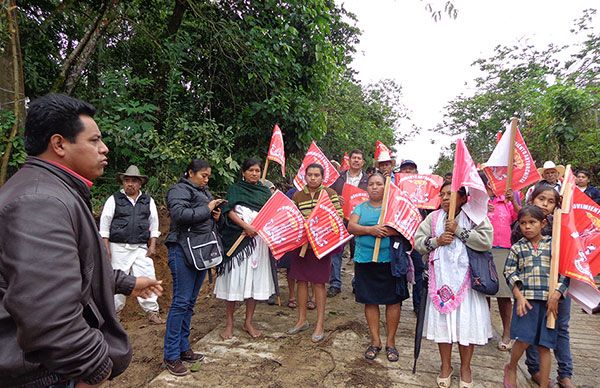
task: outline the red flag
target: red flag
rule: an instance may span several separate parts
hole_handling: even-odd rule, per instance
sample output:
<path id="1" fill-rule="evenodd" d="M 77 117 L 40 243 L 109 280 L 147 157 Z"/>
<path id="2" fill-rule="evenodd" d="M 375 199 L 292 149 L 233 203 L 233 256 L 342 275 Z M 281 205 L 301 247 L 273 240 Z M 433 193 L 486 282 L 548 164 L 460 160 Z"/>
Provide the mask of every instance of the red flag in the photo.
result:
<path id="1" fill-rule="evenodd" d="M 339 171 L 342 172 L 346 171 L 350 169 L 349 158 L 348 154 L 349 153 L 345 152 L 343 158 L 341 166 Z"/>
<path id="2" fill-rule="evenodd" d="M 357 205 L 369 199 L 367 192 L 359 188 L 354 186 L 347 183 L 344 183 L 342 192 L 342 196 L 344 200 L 344 204 L 342 207 L 344 214 L 344 218 L 348 219 Z"/>
<path id="3" fill-rule="evenodd" d="M 496 135 L 496 143 L 499 143 L 503 135 L 502 131 L 498 131 Z"/>
<path id="4" fill-rule="evenodd" d="M 335 168 L 330 162 L 328 158 L 321 151 L 314 141 L 313 141 L 310 146 L 296 175 L 293 182 L 295 186 L 298 190 L 302 190 L 305 185 L 305 171 L 307 166 L 313 163 L 317 163 L 324 167 L 324 175 L 322 184 L 327 187 L 333 184 L 339 176 L 339 174 Z"/>
<path id="5" fill-rule="evenodd" d="M 261 209 L 251 224 L 257 229 L 259 234 L 269 247 L 276 260 L 280 259 L 284 253 L 295 249 L 307 242 L 304 224 L 304 218 L 294 203 L 280 191 L 276 191 Z"/>
<path id="6" fill-rule="evenodd" d="M 451 188 L 452 191 L 457 191 L 460 187 L 464 186 L 468 188 L 469 199 L 467 203 L 461 207 L 463 212 L 477 225 L 481 223 L 487 216 L 487 206 L 489 199 L 486 189 L 478 173 L 474 163 L 467 148 L 462 139 L 457 139 Z"/>
<path id="7" fill-rule="evenodd" d="M 280 164 L 282 173 L 282 176 L 285 176 L 285 153 L 283 140 L 282 133 L 278 125 L 276 123 L 273 129 L 272 136 L 267 157 L 267 159 L 274 161 Z"/>
<path id="8" fill-rule="evenodd" d="M 600 293 L 595 284 L 593 276 L 600 273 L 600 207 L 584 193 L 575 187 L 573 175 L 569 167 L 563 183 L 563 198 L 560 235 L 559 273 L 570 278 L 569 295 L 588 312 L 600 303 Z"/>
<path id="9" fill-rule="evenodd" d="M 387 155 L 391 157 L 392 153 L 390 149 L 383 143 L 377 139 L 376 143 L 376 147 L 374 157 L 375 162 L 376 162 L 380 159 L 379 158 L 382 153 L 387 153 Z"/>
<path id="10" fill-rule="evenodd" d="M 339 216 L 326 191 L 322 189 L 317 203 L 313 210 L 305 222 L 305 226 L 312 249 L 316 257 L 320 259 L 353 237 L 346 229 L 342 219 Z"/>
<path id="11" fill-rule="evenodd" d="M 395 181 L 401 192 L 411 200 L 418 208 L 425 209 L 438 209 L 441 202 L 439 195 L 444 179 L 440 176 L 436 175 L 414 174 L 396 173 Z"/>
<path id="12" fill-rule="evenodd" d="M 484 165 L 484 171 L 489 180 L 489 183 L 495 195 L 500 196 L 505 194 L 508 168 L 508 161 L 510 145 L 511 131 L 511 126 L 509 125 L 497 144 L 489 159 Z M 541 180 L 541 177 L 535 166 L 535 163 L 530 153 L 518 128 L 517 129 L 514 146 L 515 148 L 513 166 L 512 190 L 516 191 L 528 186 Z"/>
<path id="13" fill-rule="evenodd" d="M 401 189 L 394 184 L 390 182 L 390 190 L 387 205 L 387 209 L 384 220 L 384 225 L 392 227 L 405 237 L 414 247 L 414 236 L 422 220 L 422 218 L 417 207 L 408 197 L 403 194 Z"/>

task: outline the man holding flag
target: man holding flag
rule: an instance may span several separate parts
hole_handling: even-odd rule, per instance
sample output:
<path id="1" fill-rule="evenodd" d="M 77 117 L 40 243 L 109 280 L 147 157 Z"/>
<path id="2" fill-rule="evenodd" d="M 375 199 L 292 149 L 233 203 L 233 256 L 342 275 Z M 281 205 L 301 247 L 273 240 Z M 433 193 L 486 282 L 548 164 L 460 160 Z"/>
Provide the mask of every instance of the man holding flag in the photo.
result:
<path id="1" fill-rule="evenodd" d="M 368 176 L 362 169 L 365 162 L 363 152 L 357 149 L 353 149 L 349 155 L 349 169 L 341 173 L 338 179 L 332 184 L 331 188 L 336 191 L 342 203 L 343 201 L 342 195 L 344 184 L 348 184 L 366 191 Z M 332 266 L 327 297 L 334 297 L 340 293 L 342 285 L 341 270 L 343 250 L 332 255 Z M 350 240 L 350 256 L 354 257 L 354 240 Z"/>

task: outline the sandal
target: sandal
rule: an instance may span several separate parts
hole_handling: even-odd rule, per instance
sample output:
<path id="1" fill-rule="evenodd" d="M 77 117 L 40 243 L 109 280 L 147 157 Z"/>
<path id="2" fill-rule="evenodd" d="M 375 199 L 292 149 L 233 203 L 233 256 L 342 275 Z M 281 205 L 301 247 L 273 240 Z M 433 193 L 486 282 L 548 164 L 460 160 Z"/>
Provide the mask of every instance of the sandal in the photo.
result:
<path id="1" fill-rule="evenodd" d="M 448 377 L 444 378 L 443 378 L 438 375 L 436 378 L 436 383 L 438 387 L 439 388 L 449 388 L 451 385 L 452 376 L 453 372 L 453 368 L 451 368 L 451 371 Z"/>
<path id="2" fill-rule="evenodd" d="M 374 360 L 379 352 L 380 352 L 382 348 L 370 344 L 364 353 L 364 357 L 368 360 Z"/>
<path id="3" fill-rule="evenodd" d="M 394 347 L 389 347 L 385 346 L 387 347 L 385 348 L 388 361 L 391 362 L 397 362 L 399 359 L 399 354 L 398 350 Z"/>
<path id="4" fill-rule="evenodd" d="M 511 339 L 508 343 L 504 343 L 501 338 L 498 343 L 497 348 L 501 351 L 510 351 L 512 348 L 514 344 L 515 340 Z"/>
<path id="5" fill-rule="evenodd" d="M 308 301 L 307 304 L 307 308 L 308 310 L 312 310 L 316 309 L 316 305 L 314 301 Z"/>
<path id="6" fill-rule="evenodd" d="M 293 309 L 297 307 L 297 304 L 296 299 L 289 299 L 288 304 L 287 302 L 287 307 Z"/>

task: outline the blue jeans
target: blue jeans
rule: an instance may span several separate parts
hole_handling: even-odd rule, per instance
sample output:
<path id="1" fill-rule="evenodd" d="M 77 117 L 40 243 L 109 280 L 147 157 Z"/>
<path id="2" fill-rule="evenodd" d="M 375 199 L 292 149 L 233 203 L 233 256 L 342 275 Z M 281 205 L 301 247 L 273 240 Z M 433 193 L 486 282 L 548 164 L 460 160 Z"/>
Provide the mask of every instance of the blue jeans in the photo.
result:
<path id="1" fill-rule="evenodd" d="M 573 371 L 573 366 L 569 336 L 569 325 L 570 317 L 571 301 L 568 297 L 560 301 L 558 309 L 558 316 L 556 321 L 557 339 L 556 347 L 554 353 L 558 367 L 557 371 L 559 378 L 571 378 Z M 539 371 L 539 353 L 536 346 L 529 346 L 526 351 L 526 364 L 529 372 L 532 376 Z"/>
<path id="2" fill-rule="evenodd" d="M 167 317 L 164 344 L 164 359 L 170 361 L 180 359 L 180 354 L 191 348 L 189 341 L 191 319 L 196 300 L 207 271 L 198 271 L 186 265 L 183 250 L 179 244 L 168 244 L 168 264 L 171 270 L 173 282 L 173 297 L 171 306 Z"/>
<path id="3" fill-rule="evenodd" d="M 413 250 L 410 256 L 412 260 L 414 267 L 415 284 L 412 286 L 413 310 L 418 311 L 421 301 L 421 295 L 423 291 L 423 274 L 425 267 L 421 254 L 415 250 Z"/>
<path id="4" fill-rule="evenodd" d="M 342 263 L 343 249 L 341 252 L 337 253 L 331 255 L 331 261 L 332 265 L 330 277 L 329 282 L 329 286 L 337 288 L 341 290 L 342 285 L 341 276 L 341 267 Z"/>

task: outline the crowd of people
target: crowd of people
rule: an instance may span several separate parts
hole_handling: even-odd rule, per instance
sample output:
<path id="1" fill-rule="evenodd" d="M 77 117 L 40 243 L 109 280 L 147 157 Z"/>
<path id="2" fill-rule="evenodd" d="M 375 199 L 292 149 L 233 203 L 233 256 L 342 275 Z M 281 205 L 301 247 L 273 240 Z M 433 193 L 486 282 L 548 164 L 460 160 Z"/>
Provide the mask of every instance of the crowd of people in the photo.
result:
<path id="1" fill-rule="evenodd" d="M 128 295 L 136 296 L 150 323 L 164 324 L 157 301 L 162 292 L 161 281 L 156 280 L 152 258 L 160 235 L 155 200 L 141 189 L 149 178 L 132 165 L 116 177 L 123 187 L 106 200 L 97 228 L 89 201 L 92 181 L 104 173 L 108 152 L 94 118 L 95 110 L 89 103 L 53 93 L 30 103 L 25 128 L 25 145 L 29 158 L 23 167 L 0 189 L 0 344 L 0 386 L 63 387 L 97 385 L 124 372 L 131 360 L 131 346 L 118 317 Z M 312 212 L 322 191 L 326 192 L 340 217 L 344 219 L 342 191 L 345 183 L 366 190 L 369 199 L 356 207 L 345 223 L 354 238 L 347 244 L 354 264 L 353 291 L 356 302 L 363 305 L 370 338 L 363 357 L 373 361 L 383 349 L 388 362 L 398 362 L 399 354 L 395 341 L 403 303 L 412 293 L 413 309 L 426 308 L 423 337 L 438 344 L 440 359 L 437 387 L 450 387 L 453 370 L 451 357 L 453 344 L 457 344 L 460 357 L 460 387 L 472 387 L 475 379 L 470 366 L 476 345 L 484 345 L 493 337 L 489 298 L 471 287 L 469 259 L 470 251 L 492 252 L 496 269 L 505 277 L 496 296 L 503 327 L 497 350 L 512 352 L 504 371 L 504 387 L 516 387 L 516 367 L 524 352 L 529 373 L 541 387 L 549 386 L 551 348 L 558 363 L 558 384 L 572 388 L 573 367 L 569 341 L 570 299 L 565 295 L 570 280 L 560 276 L 556 290 L 549 289 L 552 213 L 560 204 L 559 190 L 564 167 L 547 161 L 540 170 L 543 179 L 522 195 L 510 190 L 498 197 L 489 189 L 488 217 L 476 225 L 462 209 L 470 197 L 464 187 L 457 191 L 455 203 L 451 204 L 451 174 L 446 175 L 440 190 L 441 206 L 437 211 L 424 212 L 413 244 L 394 229 L 380 224 L 386 178 L 396 179 L 394 172 L 418 173 L 416 162 L 405 160 L 396 168 L 392 154 L 380 153 L 375 169 L 365 170 L 365 156 L 361 150 L 350 151 L 349 166 L 330 187 L 323 186 L 324 166 L 312 163 L 305 168 L 305 188 L 286 192 L 305 218 Z M 276 262 L 252 222 L 276 189 L 271 182 L 261 180 L 262 162 L 252 157 L 242 163 L 238 181 L 230 186 L 224 199 L 215 199 L 208 189 L 212 171 L 208 161 L 192 159 L 179 181 L 168 190 L 166 200 L 171 220 L 166 242 L 174 296 L 166 318 L 163 363 L 170 373 L 179 377 L 189 373 L 186 363 L 201 361 L 205 355 L 193 350 L 189 341 L 191 318 L 207 271 L 190 266 L 191 239 L 221 242 L 222 260 L 216 268 L 215 296 L 226 303 L 225 326 L 220 335 L 224 341 L 233 337 L 235 302 L 245 303 L 244 331 L 254 340 L 262 337 L 253 320 L 257 302 L 271 300 L 277 291 L 277 268 L 286 268 L 289 290 L 288 307 L 297 309 L 297 321 L 287 332 L 288 336 L 312 329 L 311 341 L 317 343 L 325 338 L 326 301 L 342 292 L 341 272 L 344 245 L 319 259 L 311 249 L 295 249 Z M 590 172 L 580 169 L 576 176 L 577 187 L 600 204 L 600 191 L 590 184 Z M 385 346 L 380 337 L 380 308 L 385 305 Z M 546 329 L 547 312 L 557 314 L 556 329 Z M 316 322 L 311 324 L 306 313 L 312 307 L 317 309 Z M 423 290 L 423 274 L 428 275 L 429 289 Z M 379 239 L 378 261 L 372 260 Z"/>

